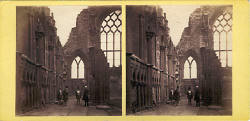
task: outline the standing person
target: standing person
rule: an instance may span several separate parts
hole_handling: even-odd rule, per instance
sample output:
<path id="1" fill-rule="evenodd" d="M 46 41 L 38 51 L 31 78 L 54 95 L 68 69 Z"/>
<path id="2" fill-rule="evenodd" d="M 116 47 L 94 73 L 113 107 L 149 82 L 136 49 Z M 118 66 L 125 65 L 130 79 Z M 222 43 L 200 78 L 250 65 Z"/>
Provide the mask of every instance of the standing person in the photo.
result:
<path id="1" fill-rule="evenodd" d="M 80 100 L 81 96 L 79 87 L 77 87 L 77 91 L 76 89 L 75 93 L 77 101 L 77 104 L 80 104 Z"/>
<path id="2" fill-rule="evenodd" d="M 192 102 L 191 101 L 193 97 L 193 93 L 191 89 L 191 87 L 189 87 L 187 92 L 188 104 L 188 105 L 192 105 Z"/>
<path id="3" fill-rule="evenodd" d="M 195 96 L 194 99 L 196 102 L 196 107 L 200 107 L 200 95 L 199 86 L 196 86 L 195 92 Z"/>
<path id="4" fill-rule="evenodd" d="M 89 106 L 88 105 L 88 89 L 86 85 L 84 88 L 83 98 L 81 99 L 85 101 L 85 107 Z"/>
<path id="5" fill-rule="evenodd" d="M 63 91 L 63 98 L 65 105 L 67 105 L 68 95 L 68 87 L 67 85 Z"/>
<path id="6" fill-rule="evenodd" d="M 58 103 L 60 104 L 64 103 L 62 102 L 63 98 L 63 93 L 61 89 L 61 87 L 58 91 L 57 96 Z"/>
<path id="7" fill-rule="evenodd" d="M 169 99 L 171 104 L 173 104 L 174 96 L 174 91 L 172 87 L 169 93 Z"/>
<path id="8" fill-rule="evenodd" d="M 180 94 L 178 90 L 179 90 L 179 89 L 178 85 L 176 89 L 174 92 L 175 105 L 177 106 L 179 103 L 180 98 Z"/>

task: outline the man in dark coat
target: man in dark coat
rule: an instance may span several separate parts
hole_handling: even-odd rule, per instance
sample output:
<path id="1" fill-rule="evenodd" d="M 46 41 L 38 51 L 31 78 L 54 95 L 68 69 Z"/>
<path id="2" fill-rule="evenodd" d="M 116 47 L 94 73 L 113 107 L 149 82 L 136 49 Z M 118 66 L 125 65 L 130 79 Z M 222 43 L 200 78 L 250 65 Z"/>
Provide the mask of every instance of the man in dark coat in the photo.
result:
<path id="1" fill-rule="evenodd" d="M 62 92 L 61 87 L 58 91 L 57 95 L 57 99 L 59 104 L 62 104 L 63 96 L 63 90 Z"/>
<path id="2" fill-rule="evenodd" d="M 67 105 L 68 95 L 68 87 L 67 85 L 63 91 L 63 98 L 65 105 Z"/>
<path id="3" fill-rule="evenodd" d="M 187 91 L 188 104 L 191 105 L 192 105 L 191 101 L 193 97 L 193 93 L 191 89 L 191 87 L 189 87 Z"/>
<path id="4" fill-rule="evenodd" d="M 179 103 L 180 98 L 180 94 L 178 90 L 179 90 L 179 88 L 178 86 L 174 92 L 175 105 L 177 106 Z"/>
<path id="5" fill-rule="evenodd" d="M 196 86 L 195 92 L 195 96 L 194 99 L 196 102 L 196 107 L 200 107 L 200 95 L 199 86 Z"/>
<path id="6" fill-rule="evenodd" d="M 84 88 L 83 98 L 81 99 L 85 101 L 85 107 L 89 106 L 88 105 L 88 99 L 89 101 L 88 96 L 88 89 L 86 85 Z"/>
<path id="7" fill-rule="evenodd" d="M 171 89 L 169 93 L 169 99 L 171 104 L 173 104 L 174 96 L 174 91 L 171 87 Z"/>

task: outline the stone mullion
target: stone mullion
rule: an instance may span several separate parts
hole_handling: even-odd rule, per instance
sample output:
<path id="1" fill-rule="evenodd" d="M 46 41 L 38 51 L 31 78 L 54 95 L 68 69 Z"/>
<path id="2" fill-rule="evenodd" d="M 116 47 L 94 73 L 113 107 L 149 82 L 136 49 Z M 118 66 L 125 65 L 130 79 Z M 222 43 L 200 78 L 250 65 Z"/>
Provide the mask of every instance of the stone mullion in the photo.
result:
<path id="1" fill-rule="evenodd" d="M 79 77 L 79 63 L 77 61 L 77 80 Z"/>
<path id="2" fill-rule="evenodd" d="M 151 67 L 147 66 L 147 105 L 150 106 L 151 106 L 151 82 L 152 76 L 150 72 L 150 68 Z"/>
<path id="3" fill-rule="evenodd" d="M 106 38 L 106 51 L 105 49 L 106 54 L 107 62 L 109 61 L 108 58 L 108 50 L 107 52 L 108 46 L 108 36 L 106 32 L 104 30 L 104 32 L 106 36 L 105 40 Z M 109 66 L 110 66 L 110 65 L 109 64 Z"/>
<path id="4" fill-rule="evenodd" d="M 142 68 L 143 67 L 140 67 L 141 69 L 140 81 L 141 93 L 141 107 L 143 110 L 143 84 L 142 86 L 143 82 L 143 79 L 141 78 L 143 74 L 142 71 L 143 73 Z M 140 64 L 140 66 L 141 66 L 141 65 Z"/>
<path id="5" fill-rule="evenodd" d="M 141 71 L 140 66 L 138 66 L 138 70 L 139 70 L 137 77 L 138 77 L 140 78 L 136 78 L 139 80 L 137 80 L 139 84 L 138 87 L 138 95 L 139 93 L 138 97 L 140 97 L 138 99 L 138 103 L 139 109 L 140 111 L 142 107 L 141 106 L 141 87 L 140 82 L 141 84 L 140 75 L 141 77 L 140 72 Z M 139 75 L 140 76 L 138 76 L 138 75 Z"/>
<path id="6" fill-rule="evenodd" d="M 111 32 L 113 36 L 113 41 L 112 46 L 113 44 L 113 48 L 112 52 L 114 53 L 112 53 L 113 57 L 113 63 L 112 67 L 116 66 L 115 65 L 115 34 L 112 32 Z"/>
<path id="7" fill-rule="evenodd" d="M 156 68 L 158 64 L 157 63 L 157 59 L 156 55 L 157 51 L 157 43 L 156 36 L 153 41 L 154 41 L 154 56 Z"/>
<path id="8" fill-rule="evenodd" d="M 225 31 L 226 35 L 226 67 L 228 67 L 228 33 L 229 32 Z"/>
<path id="9" fill-rule="evenodd" d="M 139 105 L 141 111 L 142 109 L 142 86 L 143 85 L 139 85 Z M 139 81 L 140 83 L 141 84 L 141 80 Z M 139 78 L 140 78 L 140 77 L 139 76 Z"/>
<path id="10" fill-rule="evenodd" d="M 145 67 L 145 106 L 148 106 L 148 84 L 149 86 L 148 81 L 148 77 L 149 75 L 148 74 L 147 67 Z"/>
<path id="11" fill-rule="evenodd" d="M 122 33 L 120 32 L 119 31 L 120 35 L 120 65 L 122 65 L 122 50 L 121 52 L 122 48 Z"/>
<path id="12" fill-rule="evenodd" d="M 139 87 L 137 83 L 136 88 L 136 97 L 137 95 L 136 100 L 137 104 L 136 102 L 137 105 L 136 106 L 137 110 L 139 107 Z M 135 82 L 138 83 L 138 80 Z M 137 74 L 136 77 L 137 79 Z"/>
<path id="13" fill-rule="evenodd" d="M 143 47 L 142 40 L 143 42 L 142 38 L 143 34 L 142 36 L 142 17 L 143 16 L 139 15 L 139 44 L 138 48 L 139 52 L 139 57 L 142 58 L 143 58 L 142 54 L 143 56 L 142 49 L 143 48 L 142 45 Z"/>
<path id="14" fill-rule="evenodd" d="M 27 75 L 26 73 L 27 78 L 26 89 L 26 105 L 29 109 L 30 105 L 30 102 L 29 104 L 30 100 L 30 86 L 29 73 L 28 67 L 29 68 L 28 66 L 27 68 Z"/>
<path id="15" fill-rule="evenodd" d="M 26 106 L 29 107 L 29 96 L 30 98 L 29 93 L 29 77 L 27 75 L 27 79 L 26 90 Z M 27 73 L 28 73 L 28 72 L 27 71 Z"/>
<path id="16" fill-rule="evenodd" d="M 146 73 L 145 69 L 146 69 L 144 64 L 144 74 L 145 74 L 143 78 L 144 80 L 143 79 L 144 83 L 144 89 L 143 87 L 144 94 L 144 107 L 146 107 L 146 84 L 147 86 L 146 81 Z"/>
<path id="17" fill-rule="evenodd" d="M 145 96 L 144 87 L 144 83 L 143 81 L 142 92 L 142 104 L 143 110 L 145 107 Z"/>
<path id="18" fill-rule="evenodd" d="M 220 40 L 221 36 L 221 33 L 219 32 L 218 31 L 219 35 L 219 59 L 221 59 L 221 55 L 220 57 L 221 53 L 220 55 L 221 49 L 221 38 Z"/>
<path id="19" fill-rule="evenodd" d="M 34 85 L 32 83 L 31 88 L 31 108 L 34 108 Z M 32 79 L 31 80 L 32 82 Z"/>
<path id="20" fill-rule="evenodd" d="M 31 26 L 32 28 L 31 23 L 31 16 L 32 15 L 28 14 L 28 45 L 29 43 L 28 48 L 28 56 L 32 61 L 33 56 L 32 58 L 32 51 L 33 53 L 32 48 L 32 39 L 31 35 L 32 31 Z"/>
<path id="21" fill-rule="evenodd" d="M 28 102 L 30 108 L 32 108 L 32 98 L 31 97 L 32 97 L 32 87 L 30 82 L 30 77 L 29 77 L 29 95 L 28 96 L 29 96 L 28 98 L 29 98 L 29 103 Z M 30 75 L 29 75 L 30 76 Z"/>

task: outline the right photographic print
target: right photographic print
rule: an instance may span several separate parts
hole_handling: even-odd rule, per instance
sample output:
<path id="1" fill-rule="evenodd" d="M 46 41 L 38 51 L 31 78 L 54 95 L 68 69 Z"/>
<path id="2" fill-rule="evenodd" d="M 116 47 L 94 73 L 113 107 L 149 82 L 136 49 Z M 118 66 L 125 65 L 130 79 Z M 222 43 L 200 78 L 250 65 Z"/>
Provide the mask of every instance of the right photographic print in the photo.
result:
<path id="1" fill-rule="evenodd" d="M 161 5 L 157 6 L 145 5 L 130 5 L 126 7 L 126 115 L 171 115 L 179 116 L 198 115 L 217 115 L 221 116 L 225 115 L 232 116 L 232 37 L 233 5 Z"/>

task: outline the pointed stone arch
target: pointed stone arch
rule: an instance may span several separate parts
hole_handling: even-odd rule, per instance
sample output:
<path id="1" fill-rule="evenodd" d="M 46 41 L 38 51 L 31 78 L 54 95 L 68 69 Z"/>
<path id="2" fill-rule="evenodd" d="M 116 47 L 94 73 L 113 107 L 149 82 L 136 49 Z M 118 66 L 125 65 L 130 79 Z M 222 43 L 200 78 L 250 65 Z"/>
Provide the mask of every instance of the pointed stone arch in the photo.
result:
<path id="1" fill-rule="evenodd" d="M 89 99 L 95 103 L 99 104 L 108 101 L 110 97 L 110 93 L 115 93 L 109 88 L 111 87 L 113 88 L 114 81 L 113 80 L 114 73 L 112 72 L 120 71 L 121 67 L 115 68 L 109 68 L 105 55 L 100 46 L 100 28 L 102 23 L 106 16 L 113 12 L 117 10 L 121 10 L 121 6 L 88 6 L 88 9 L 83 9 L 77 17 L 76 27 L 72 28 L 68 41 L 64 47 L 64 52 L 66 56 L 68 68 L 71 64 L 75 57 L 79 56 L 83 61 L 87 72 L 85 76 L 88 83 L 89 91 L 89 95 L 90 95 Z M 122 88 L 119 86 L 115 85 L 117 90 Z M 67 75 L 68 79 L 70 78 L 70 75 Z M 69 74 L 71 71 L 66 72 Z M 71 69 L 66 69 L 69 70 Z M 114 77 L 117 78 L 119 77 Z"/>
<path id="2" fill-rule="evenodd" d="M 85 72 L 84 76 L 87 81 L 88 79 L 88 74 L 87 76 L 89 68 L 88 58 L 87 54 L 80 49 L 78 49 L 69 54 L 65 56 L 65 59 L 67 63 L 68 69 L 69 67 L 70 71 L 68 71 L 69 77 L 71 77 L 71 65 L 74 60 L 76 57 L 81 57 L 79 58 L 83 61 L 84 65 L 84 71 L 85 69 L 84 74 Z"/>
<path id="3" fill-rule="evenodd" d="M 90 67 L 88 55 L 83 49 L 77 49 L 69 51 L 68 51 L 66 55 L 65 53 L 64 59 L 66 63 L 65 65 L 67 69 L 66 71 L 67 75 L 67 80 L 65 82 L 65 86 L 68 86 L 70 92 L 72 92 L 78 87 L 88 86 L 89 80 Z M 72 77 L 71 73 L 72 69 L 72 64 L 74 60 L 77 56 L 78 57 L 81 59 L 84 64 L 84 78 L 70 78 Z"/>
<path id="4" fill-rule="evenodd" d="M 183 56 L 181 56 L 180 61 L 180 72 L 181 70 L 180 74 L 180 78 L 183 79 L 184 75 L 183 70 L 184 70 L 184 66 L 185 62 L 188 58 L 188 57 L 192 57 L 195 62 L 196 62 L 197 68 L 197 79 L 201 78 L 200 77 L 201 67 L 200 56 L 198 52 L 197 53 L 195 49 L 189 49 L 189 50 L 185 52 Z"/>
<path id="5" fill-rule="evenodd" d="M 197 78 L 197 64 L 195 60 L 194 60 L 190 55 L 186 61 L 185 60 L 184 67 L 184 77 L 182 78 L 186 79 L 190 79 Z"/>
<path id="6" fill-rule="evenodd" d="M 197 85 L 200 85 L 200 81 L 202 77 L 202 68 L 200 56 L 199 50 L 194 49 L 190 49 L 185 52 L 184 52 L 182 56 L 180 56 L 180 79 L 181 85 L 180 89 L 182 93 L 185 93 L 188 88 L 189 87 L 194 88 L 196 84 Z M 187 79 L 184 78 L 184 65 L 186 61 L 189 57 L 192 57 L 195 62 L 196 62 L 197 74 L 197 78 L 193 78 Z"/>

